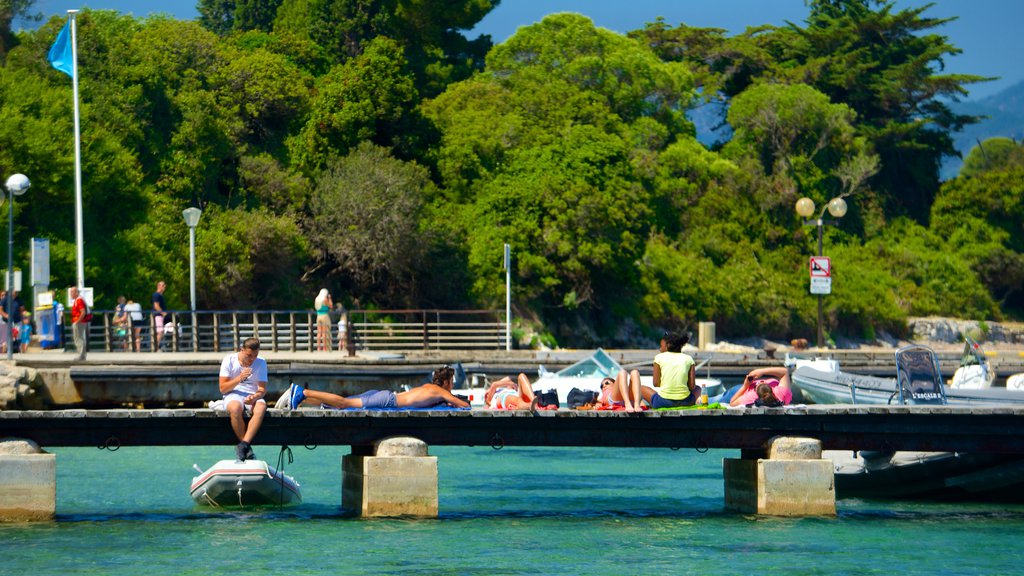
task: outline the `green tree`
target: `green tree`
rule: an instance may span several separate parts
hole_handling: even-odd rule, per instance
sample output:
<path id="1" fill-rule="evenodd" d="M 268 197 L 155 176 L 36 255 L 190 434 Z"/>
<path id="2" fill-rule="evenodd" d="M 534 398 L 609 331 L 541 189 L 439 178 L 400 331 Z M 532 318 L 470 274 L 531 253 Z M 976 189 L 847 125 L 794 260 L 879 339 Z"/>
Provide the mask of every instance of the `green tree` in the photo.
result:
<path id="1" fill-rule="evenodd" d="M 472 73 L 482 68 L 484 57 L 491 46 L 490 38 L 485 35 L 469 41 L 461 31 L 470 30 L 498 4 L 497 0 L 285 0 L 278 9 L 274 27 L 275 33 L 283 32 L 312 40 L 335 58 L 334 63 L 342 63 L 361 54 L 373 40 L 379 37 L 389 37 L 402 47 L 420 92 L 428 97 L 438 94 L 450 83 L 466 78 Z"/>
<path id="2" fill-rule="evenodd" d="M 420 166 L 395 159 L 384 148 L 368 143 L 363 143 L 335 162 L 318 178 L 315 191 L 310 200 L 310 219 L 308 232 L 317 261 L 325 276 L 342 284 L 366 303 L 374 302 L 399 306 L 416 305 L 419 289 L 416 275 L 424 267 L 423 258 L 431 239 L 421 231 L 419 221 L 426 189 L 430 184 L 427 171 Z"/>
<path id="3" fill-rule="evenodd" d="M 735 131 L 734 138 L 723 150 L 725 155 L 752 166 L 759 177 L 754 192 L 762 208 L 772 212 L 777 223 L 789 225 L 793 220 L 792 208 L 800 196 L 809 196 L 819 207 L 835 196 L 855 191 L 876 166 L 864 140 L 855 136 L 854 112 L 844 105 L 830 103 L 825 95 L 806 85 L 763 84 L 752 87 L 733 99 L 728 118 Z"/>
<path id="4" fill-rule="evenodd" d="M 485 73 L 453 86 L 424 108 L 444 136 L 435 158 L 443 187 L 435 201 L 451 218 L 448 224 L 466 248 L 474 298 L 483 303 L 496 303 L 503 293 L 500 256 L 503 242 L 512 244 L 518 299 L 567 333 L 577 329 L 568 341 L 593 342 L 599 338 L 592 331 L 611 333 L 617 320 L 637 310 L 633 298 L 637 293 L 633 263 L 642 253 L 644 240 L 652 225 L 652 195 L 648 179 L 656 174 L 657 156 L 672 140 L 693 137 L 679 107 L 691 97 L 688 73 L 683 65 L 660 62 L 643 44 L 595 27 L 587 18 L 561 13 L 524 29 L 489 55 Z M 579 331 L 580 320 L 591 328 Z"/>
<path id="5" fill-rule="evenodd" d="M 1008 311 L 1019 317 L 1024 311 L 1024 250 L 1024 165 L 1009 165 L 1004 169 L 979 172 L 970 177 L 960 177 L 945 183 L 932 209 L 932 231 L 948 240 L 951 252 L 967 262 L 988 289 L 990 295 Z"/>
<path id="6" fill-rule="evenodd" d="M 257 148 L 275 150 L 281 146 L 293 127 L 306 113 L 311 95 L 312 78 L 304 73 L 284 56 L 259 49 L 238 53 L 228 58 L 228 62 L 218 71 L 220 76 L 216 79 L 220 93 L 218 97 L 221 102 L 232 102 L 232 109 L 228 113 L 240 119 L 244 131 L 234 136 L 236 140 L 250 144 Z"/>
<path id="7" fill-rule="evenodd" d="M 292 153 L 300 167 L 311 173 L 325 166 L 331 158 L 343 156 L 361 141 L 372 141 L 383 146 L 395 146 L 403 135 L 402 128 L 415 113 L 414 104 L 418 98 L 414 80 L 407 70 L 402 48 L 396 43 L 386 38 L 379 38 L 371 42 L 364 53 L 345 64 L 336 67 L 319 81 L 317 94 L 312 103 L 312 109 L 301 132 L 290 143 Z"/>
<path id="8" fill-rule="evenodd" d="M 236 0 L 199 0 L 196 7 L 200 16 L 198 21 L 205 28 L 217 34 L 225 35 L 234 29 L 234 23 Z"/>
<path id="9" fill-rule="evenodd" d="M 267 32 L 271 31 L 277 10 L 283 0 L 237 0 L 234 12 L 234 31 L 260 30 Z"/>
<path id="10" fill-rule="evenodd" d="M 278 8 L 282 4 L 282 0 L 199 0 L 196 8 L 200 15 L 199 22 L 203 27 L 219 35 L 225 35 L 231 32 L 242 32 L 252 30 L 272 31 Z"/>
<path id="11" fill-rule="evenodd" d="M 970 150 L 959 173 L 960 177 L 969 178 L 989 171 L 1005 169 L 1012 166 L 1024 166 L 1024 148 L 1010 138 L 1000 137 L 986 139 Z"/>
<path id="12" fill-rule="evenodd" d="M 791 26 L 782 32 L 786 41 L 779 44 L 775 56 L 779 64 L 773 75 L 811 84 L 835 102 L 848 105 L 858 116 L 857 132 L 868 140 L 880 158 L 881 168 L 871 185 L 882 193 L 886 210 L 891 214 L 906 214 L 921 222 L 925 221 L 939 186 L 938 169 L 943 157 L 956 154 L 950 134 L 978 119 L 954 113 L 948 105 L 968 94 L 965 86 L 986 79 L 975 75 L 941 74 L 944 59 L 961 53 L 947 38 L 931 31 L 953 20 L 927 17 L 925 13 L 932 4 L 897 11 L 891 0 L 812 0 L 806 27 Z"/>
<path id="13" fill-rule="evenodd" d="M 41 14 L 34 14 L 30 12 L 35 4 L 35 0 L 0 0 L 0 65 L 2 65 L 8 52 L 17 44 L 17 38 L 12 34 L 11 24 L 15 18 L 20 18 L 28 20 L 37 21 L 41 18 Z"/>

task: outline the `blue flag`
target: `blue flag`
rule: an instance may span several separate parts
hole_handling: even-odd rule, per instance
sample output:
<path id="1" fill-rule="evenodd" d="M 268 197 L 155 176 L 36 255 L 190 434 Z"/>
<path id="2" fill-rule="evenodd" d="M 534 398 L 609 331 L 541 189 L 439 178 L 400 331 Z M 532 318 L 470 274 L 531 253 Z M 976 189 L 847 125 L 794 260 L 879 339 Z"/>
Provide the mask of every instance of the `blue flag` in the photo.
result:
<path id="1" fill-rule="evenodd" d="M 70 18 L 58 35 L 48 54 L 48 60 L 55 69 L 63 72 L 73 77 L 73 55 L 70 34 Z"/>

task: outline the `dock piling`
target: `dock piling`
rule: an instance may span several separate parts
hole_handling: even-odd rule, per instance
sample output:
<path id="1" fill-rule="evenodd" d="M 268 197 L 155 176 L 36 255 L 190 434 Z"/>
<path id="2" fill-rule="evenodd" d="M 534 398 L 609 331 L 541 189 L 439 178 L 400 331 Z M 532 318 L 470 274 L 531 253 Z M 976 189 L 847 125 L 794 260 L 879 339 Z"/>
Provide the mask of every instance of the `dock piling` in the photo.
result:
<path id="1" fill-rule="evenodd" d="M 42 452 L 34 443 L 10 438 L 0 439 L 0 522 L 49 521 L 55 519 L 56 501 L 56 455 Z"/>
<path id="2" fill-rule="evenodd" d="M 373 447 L 353 446 L 353 453 L 342 458 L 342 508 L 356 512 L 359 517 L 386 517 L 405 516 L 438 517 L 438 475 L 437 458 L 428 455 L 426 442 L 410 437 L 393 437 L 378 441 Z"/>
<path id="3" fill-rule="evenodd" d="M 728 458 L 723 460 L 726 508 L 746 513 L 781 516 L 832 516 L 836 514 L 835 499 L 834 470 L 832 460 L 821 459 L 822 445 L 819 440 L 810 438 L 776 437 L 769 441 L 767 458 L 755 458 L 746 453 L 743 458 Z"/>

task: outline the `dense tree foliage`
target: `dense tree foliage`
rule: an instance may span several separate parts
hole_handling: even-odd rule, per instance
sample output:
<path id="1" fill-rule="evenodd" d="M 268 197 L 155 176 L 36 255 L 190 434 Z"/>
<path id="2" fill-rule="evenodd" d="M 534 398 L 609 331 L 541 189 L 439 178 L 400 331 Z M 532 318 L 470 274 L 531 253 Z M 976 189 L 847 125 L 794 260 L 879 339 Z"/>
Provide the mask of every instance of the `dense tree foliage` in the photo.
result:
<path id="1" fill-rule="evenodd" d="M 157 280 L 167 279 L 171 306 L 185 306 L 188 274 L 187 231 L 179 213 L 190 205 L 204 209 L 197 237 L 199 308 L 305 307 L 320 286 L 330 286 L 346 302 L 379 307 L 497 307 L 504 297 L 502 244 L 512 245 L 516 316 L 538 323 L 565 345 L 627 345 L 658 328 L 715 320 L 721 335 L 806 336 L 813 331 L 816 300 L 808 296 L 807 258 L 816 251 L 816 228 L 802 224 L 792 207 L 806 196 L 821 210 L 832 197 L 846 197 L 850 213 L 824 230 L 824 247 L 834 264 L 833 294 L 825 298 L 828 334 L 872 338 L 881 330 L 900 333 L 908 315 L 941 314 L 993 319 L 1024 316 L 1024 154 L 1013 140 L 986 141 L 967 157 L 963 176 L 938 186 L 938 161 L 951 152 L 950 133 L 972 119 L 951 113 L 947 104 L 978 77 L 941 74 L 943 59 L 959 51 L 934 30 L 947 21 L 927 17 L 928 7 L 899 10 L 888 0 L 812 0 L 806 23 L 750 29 L 737 35 L 658 20 L 626 36 L 599 28 L 580 14 L 555 14 L 522 29 L 502 44 L 465 36 L 497 0 L 201 0 L 199 23 L 87 10 L 79 15 L 86 276 L 102 309 L 121 292 L 143 302 Z M 50 237 L 55 287 L 74 279 L 73 158 L 70 80 L 47 64 L 46 52 L 65 20 L 53 19 L 35 31 L 3 36 L 6 57 L 0 70 L 0 169 L 28 174 L 34 186 L 15 206 L 18 247 L 32 237 Z M 722 141 L 706 148 L 687 116 L 710 101 L 724 104 Z M 25 15 L 33 2 L 7 3 Z"/>

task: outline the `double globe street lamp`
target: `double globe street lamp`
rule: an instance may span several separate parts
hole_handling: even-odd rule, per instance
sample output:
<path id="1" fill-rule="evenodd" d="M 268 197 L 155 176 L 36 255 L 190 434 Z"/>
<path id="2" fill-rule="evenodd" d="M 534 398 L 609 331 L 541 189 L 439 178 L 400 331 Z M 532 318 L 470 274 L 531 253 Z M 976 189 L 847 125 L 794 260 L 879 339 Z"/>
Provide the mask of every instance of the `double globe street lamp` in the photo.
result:
<path id="1" fill-rule="evenodd" d="M 8 234 L 9 244 L 8 257 L 6 311 L 7 311 L 7 359 L 12 361 L 15 343 L 13 337 L 13 325 L 14 311 L 12 310 L 13 304 L 14 281 L 13 270 L 13 206 L 14 196 L 19 196 L 25 193 L 31 185 L 28 177 L 22 174 L 14 174 L 7 179 L 6 188 L 9 194 L 9 223 Z"/>
<path id="2" fill-rule="evenodd" d="M 809 198 L 805 197 L 798 200 L 795 207 L 797 214 L 804 218 L 804 225 L 817 226 L 817 257 L 822 258 L 823 225 L 828 224 L 837 226 L 838 220 L 824 220 L 823 217 L 826 210 L 836 219 L 842 218 L 847 212 L 847 204 L 841 195 L 832 199 L 818 212 L 816 219 L 811 219 L 815 214 L 815 203 Z M 824 347 L 823 328 L 823 294 L 830 293 L 830 280 L 831 270 L 828 270 L 826 275 L 829 279 L 826 291 L 815 291 L 812 284 L 812 293 L 817 293 L 818 299 L 817 332 L 817 345 L 819 349 Z"/>

